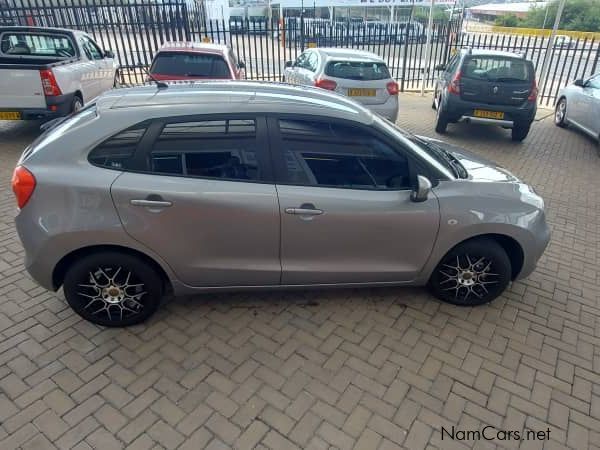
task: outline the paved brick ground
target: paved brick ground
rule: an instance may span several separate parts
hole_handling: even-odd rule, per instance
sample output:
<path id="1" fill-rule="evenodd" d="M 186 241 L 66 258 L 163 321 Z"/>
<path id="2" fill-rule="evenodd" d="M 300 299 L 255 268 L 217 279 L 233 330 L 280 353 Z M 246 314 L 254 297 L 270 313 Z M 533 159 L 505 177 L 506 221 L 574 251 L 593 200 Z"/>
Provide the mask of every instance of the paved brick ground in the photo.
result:
<path id="1" fill-rule="evenodd" d="M 145 325 L 124 330 L 102 329 L 80 320 L 66 305 L 61 293 L 52 294 L 36 286 L 22 268 L 22 251 L 13 226 L 14 204 L 9 186 L 10 173 L 23 147 L 37 134 L 35 126 L 27 124 L 0 124 L 0 448 L 171 448 L 268 448 L 445 449 L 509 447 L 542 448 L 542 441 L 442 441 L 441 427 L 475 431 L 488 425 L 507 430 L 551 430 L 547 448 L 600 448 L 600 280 L 598 266 L 600 250 L 600 162 L 593 142 L 576 132 L 556 129 L 548 118 L 535 124 L 525 144 L 512 144 L 505 130 L 451 125 L 447 138 L 497 161 L 536 187 L 546 200 L 554 237 L 536 272 L 529 279 L 514 284 L 501 299 L 486 307 L 463 309 L 437 303 L 423 289 L 346 290 L 285 293 L 214 295 L 174 300 Z M 400 122 L 411 130 L 431 136 L 434 115 L 427 102 L 414 95 L 404 95 Z"/>

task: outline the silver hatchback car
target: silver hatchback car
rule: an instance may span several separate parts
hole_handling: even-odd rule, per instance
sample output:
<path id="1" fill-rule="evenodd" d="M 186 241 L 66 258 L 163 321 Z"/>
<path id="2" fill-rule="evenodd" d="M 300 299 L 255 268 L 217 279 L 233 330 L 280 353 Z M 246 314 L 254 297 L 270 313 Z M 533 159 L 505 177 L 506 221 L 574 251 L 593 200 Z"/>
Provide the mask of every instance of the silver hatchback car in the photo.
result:
<path id="1" fill-rule="evenodd" d="M 114 91 L 103 96 L 76 115 L 49 129 L 25 150 L 14 172 L 13 187 L 20 209 L 15 222 L 26 252 L 26 267 L 35 280 L 49 290 L 63 289 L 68 303 L 83 317 L 100 325 L 123 326 L 143 321 L 156 310 L 164 293 L 185 294 L 214 290 L 348 286 L 428 285 L 437 298 L 459 305 L 477 305 L 493 300 L 515 279 L 530 274 L 550 239 L 542 200 L 531 188 L 500 167 L 439 141 L 413 136 L 344 97 L 318 89 L 277 84 L 238 82 L 208 82 L 159 88 L 148 86 Z"/>

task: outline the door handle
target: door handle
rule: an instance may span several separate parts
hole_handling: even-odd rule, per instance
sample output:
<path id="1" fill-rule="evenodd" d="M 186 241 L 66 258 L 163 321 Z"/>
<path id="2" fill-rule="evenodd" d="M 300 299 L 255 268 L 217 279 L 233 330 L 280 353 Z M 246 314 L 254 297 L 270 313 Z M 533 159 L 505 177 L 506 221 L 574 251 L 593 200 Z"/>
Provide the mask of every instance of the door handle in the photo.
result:
<path id="1" fill-rule="evenodd" d="M 135 199 L 130 200 L 130 205 L 136 206 L 154 208 L 163 208 L 172 206 L 172 202 L 169 201 L 157 200 Z"/>
<path id="2" fill-rule="evenodd" d="M 323 214 L 323 210 L 317 209 L 313 204 L 309 203 L 304 203 L 298 208 L 286 208 L 285 211 L 288 214 L 294 215 L 309 216 L 314 216 Z"/>

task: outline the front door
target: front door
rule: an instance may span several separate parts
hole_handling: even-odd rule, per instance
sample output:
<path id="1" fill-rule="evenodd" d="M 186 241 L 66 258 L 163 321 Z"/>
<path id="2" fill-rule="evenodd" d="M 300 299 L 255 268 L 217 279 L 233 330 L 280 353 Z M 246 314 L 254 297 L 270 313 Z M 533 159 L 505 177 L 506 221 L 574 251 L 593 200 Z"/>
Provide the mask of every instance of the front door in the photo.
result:
<path id="1" fill-rule="evenodd" d="M 413 280 L 419 273 L 427 261 L 434 245 L 439 225 L 438 201 L 433 194 L 423 203 L 410 202 L 410 194 L 415 176 L 409 156 L 393 143 L 354 125 L 321 121 L 274 118 L 268 123 L 273 139 L 273 157 L 277 168 L 277 186 L 281 215 L 281 248 L 282 284 L 290 285 L 383 282 L 403 282 Z"/>
<path id="2" fill-rule="evenodd" d="M 150 248 L 167 262 L 182 282 L 193 287 L 278 285 L 280 281 L 279 239 L 280 225 L 279 211 L 275 185 L 270 181 L 270 165 L 266 149 L 266 126 L 263 119 L 244 117 L 197 117 L 152 124 L 137 154 L 142 151 L 147 173 L 124 172 L 112 185 L 111 192 L 124 228 L 131 237 Z"/>

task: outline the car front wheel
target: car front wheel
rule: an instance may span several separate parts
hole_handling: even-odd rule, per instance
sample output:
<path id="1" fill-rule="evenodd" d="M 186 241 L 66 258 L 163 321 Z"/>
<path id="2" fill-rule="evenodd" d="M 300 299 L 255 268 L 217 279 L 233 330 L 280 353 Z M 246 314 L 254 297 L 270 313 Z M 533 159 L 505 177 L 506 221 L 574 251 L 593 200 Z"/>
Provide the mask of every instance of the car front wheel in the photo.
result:
<path id="1" fill-rule="evenodd" d="M 435 132 L 442 134 L 446 132 L 448 121 L 446 114 L 443 110 L 441 96 L 438 100 L 436 111 L 437 112 L 436 117 Z"/>
<path id="2" fill-rule="evenodd" d="M 434 296 L 443 301 L 460 306 L 474 306 L 488 303 L 500 295 L 507 287 L 511 279 L 511 266 L 510 261 L 505 251 L 496 241 L 486 238 L 480 238 L 463 242 L 446 254 L 432 274 L 429 283 L 429 287 Z"/>
<path id="3" fill-rule="evenodd" d="M 567 106 L 566 98 L 561 98 L 556 106 L 554 119 L 555 125 L 563 128 L 567 126 L 566 118 Z"/>
<path id="4" fill-rule="evenodd" d="M 153 267 L 142 259 L 129 254 L 109 251 L 88 255 L 77 261 L 68 269 L 64 279 L 63 288 L 66 300 L 76 313 L 85 319 L 99 325 L 114 327 L 128 326 L 142 322 L 152 315 L 158 307 L 162 296 L 163 288 L 162 279 Z"/>

